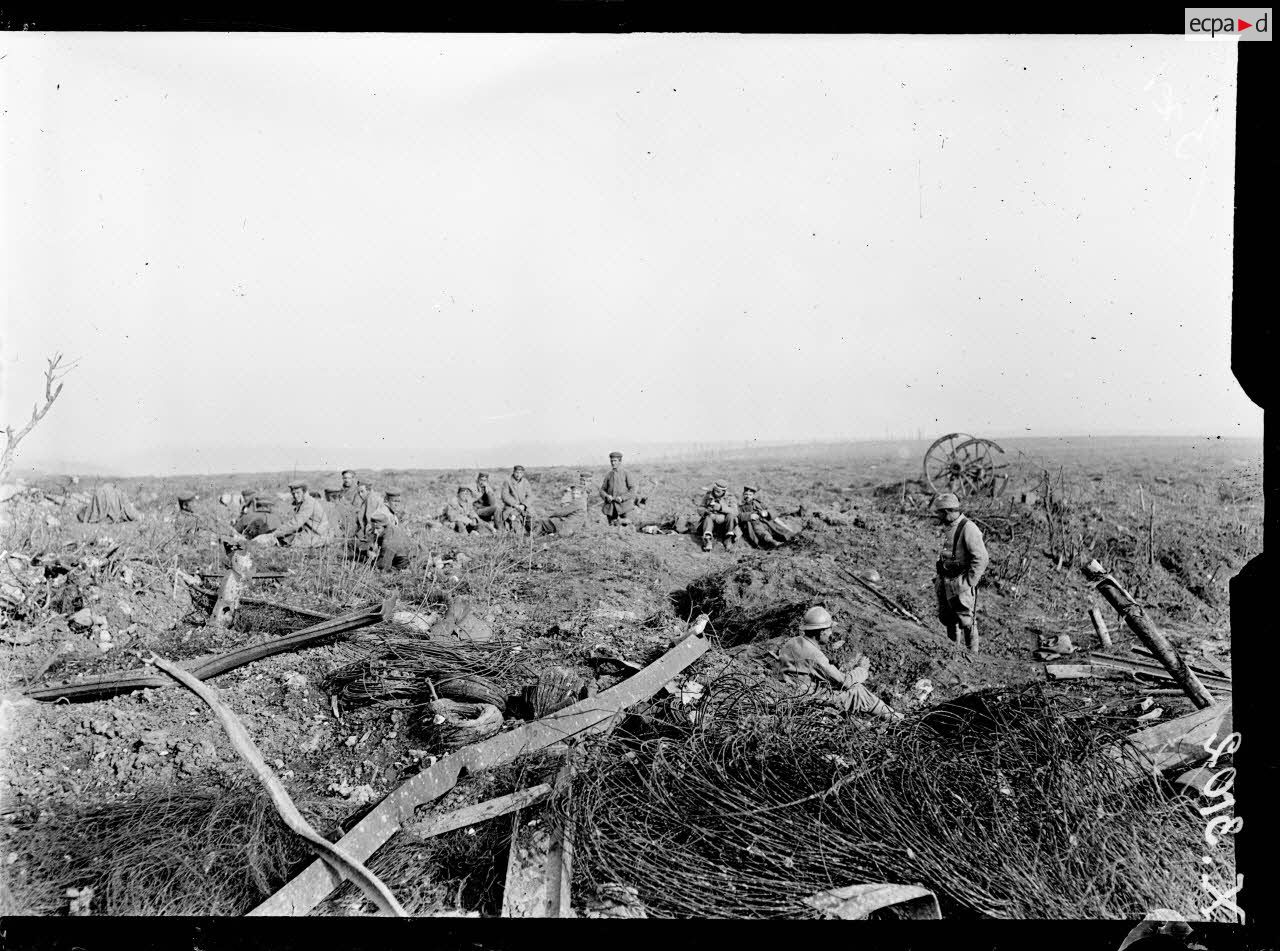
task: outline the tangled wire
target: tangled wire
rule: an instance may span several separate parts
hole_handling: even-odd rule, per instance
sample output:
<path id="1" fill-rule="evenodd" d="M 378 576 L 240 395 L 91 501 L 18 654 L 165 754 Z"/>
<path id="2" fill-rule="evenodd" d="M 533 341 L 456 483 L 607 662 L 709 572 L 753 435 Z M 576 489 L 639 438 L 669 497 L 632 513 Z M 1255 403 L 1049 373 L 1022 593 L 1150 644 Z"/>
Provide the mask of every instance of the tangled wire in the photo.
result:
<path id="1" fill-rule="evenodd" d="M 408 706 L 425 704 L 434 699 L 432 683 L 444 683 L 447 692 L 449 686 L 460 687 L 467 681 L 487 686 L 479 692 L 471 691 L 458 698 L 502 704 L 504 698 L 534 678 L 527 665 L 506 647 L 494 644 L 453 644 L 414 638 L 380 637 L 378 648 L 368 656 L 333 670 L 324 680 L 323 688 L 346 705 Z"/>
<path id="2" fill-rule="evenodd" d="M 558 819 L 575 827 L 576 875 L 588 892 L 619 885 L 634 887 L 652 917 L 812 917 L 802 899 L 822 890 L 861 882 L 920 883 L 937 893 L 947 917 L 1054 918 L 1115 918 L 1139 916 L 1154 907 L 1194 908 L 1199 886 L 1194 857 L 1199 823 L 1185 805 L 1108 753 L 1124 737 L 1068 699 L 1047 696 L 1040 688 L 975 694 L 878 732 L 827 716 L 810 706 L 767 703 L 746 686 L 714 689 L 705 716 L 678 739 L 606 741 L 584 762 L 569 794 L 556 799 Z"/>
<path id="3" fill-rule="evenodd" d="M 181 792 L 165 788 L 144 793 L 129 801 L 61 815 L 14 829 L 7 846 L 28 860 L 30 887 L 15 890 L 26 914 L 55 914 L 67 908 L 66 889 L 92 888 L 91 913 L 114 915 L 241 915 L 281 886 L 297 866 L 312 855 L 307 845 L 284 826 L 264 792 L 239 786 L 220 792 Z"/>

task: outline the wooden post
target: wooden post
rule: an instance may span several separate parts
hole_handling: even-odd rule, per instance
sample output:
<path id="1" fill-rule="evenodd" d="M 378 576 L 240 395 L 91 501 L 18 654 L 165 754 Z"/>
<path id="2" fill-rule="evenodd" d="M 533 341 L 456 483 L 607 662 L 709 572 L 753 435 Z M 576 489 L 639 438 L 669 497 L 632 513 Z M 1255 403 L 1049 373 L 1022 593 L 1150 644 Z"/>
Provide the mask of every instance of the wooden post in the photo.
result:
<path id="1" fill-rule="evenodd" d="M 1089 610 L 1089 615 L 1094 628 L 1104 648 L 1107 649 L 1112 649 L 1112 643 L 1108 629 L 1099 609 L 1092 606 Z"/>
<path id="2" fill-rule="evenodd" d="M 1095 582 L 1096 589 L 1121 615 L 1129 627 L 1146 645 L 1197 707 L 1203 709 L 1213 705 L 1216 701 L 1193 672 L 1129 594 L 1105 570 L 1097 560 L 1092 560 L 1084 569 L 1087 578 Z"/>
<path id="3" fill-rule="evenodd" d="M 212 614 L 210 623 L 217 627 L 222 628 L 228 625 L 235 609 L 239 606 L 240 598 L 253 576 L 253 559 L 248 549 L 236 551 L 232 556 L 230 568 L 223 578 Z"/>
<path id="4" fill-rule="evenodd" d="M 1148 516 L 1148 554 L 1149 566 L 1154 566 L 1154 498 L 1150 504 Z"/>

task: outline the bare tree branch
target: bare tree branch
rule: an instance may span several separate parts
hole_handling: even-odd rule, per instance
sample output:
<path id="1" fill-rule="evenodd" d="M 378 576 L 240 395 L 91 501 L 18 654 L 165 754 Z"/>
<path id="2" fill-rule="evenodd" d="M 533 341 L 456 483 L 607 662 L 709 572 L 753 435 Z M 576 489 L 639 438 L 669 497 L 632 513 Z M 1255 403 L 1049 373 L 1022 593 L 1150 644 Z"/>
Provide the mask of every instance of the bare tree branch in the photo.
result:
<path id="1" fill-rule="evenodd" d="M 33 405 L 31 417 L 24 427 L 15 434 L 11 425 L 5 425 L 5 441 L 3 455 L 0 459 L 0 479 L 7 475 L 13 463 L 18 445 L 46 415 L 62 391 L 64 377 L 75 368 L 76 364 L 63 366 L 63 354 L 57 353 L 49 359 L 45 373 L 45 399 L 43 407 L 38 404 Z"/>

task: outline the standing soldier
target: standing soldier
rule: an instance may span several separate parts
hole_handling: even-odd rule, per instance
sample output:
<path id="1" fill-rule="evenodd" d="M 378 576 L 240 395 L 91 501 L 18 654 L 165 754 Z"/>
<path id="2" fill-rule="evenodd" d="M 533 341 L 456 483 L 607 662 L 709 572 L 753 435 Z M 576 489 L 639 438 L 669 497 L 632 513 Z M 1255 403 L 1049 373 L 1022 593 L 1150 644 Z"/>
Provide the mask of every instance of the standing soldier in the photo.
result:
<path id="1" fill-rule="evenodd" d="M 490 525 L 492 531 L 496 532 L 502 525 L 502 502 L 499 492 L 493 488 L 486 472 L 478 472 L 476 479 L 475 499 L 472 504 L 481 521 Z"/>
<path id="2" fill-rule="evenodd" d="M 702 539 L 702 551 L 710 551 L 714 532 L 719 528 L 725 537 L 724 545 L 727 550 L 736 543 L 738 532 L 738 511 L 736 501 L 727 492 L 728 484 L 722 480 L 717 480 L 702 500 L 700 518 L 698 529 Z"/>
<path id="3" fill-rule="evenodd" d="M 957 496 L 944 492 L 935 500 L 934 507 L 939 523 L 948 527 L 943 536 L 935 581 L 939 618 L 946 626 L 948 637 L 959 644 L 959 633 L 963 631 L 965 647 L 976 653 L 979 648 L 979 637 L 976 627 L 976 589 L 989 561 L 981 530 L 968 518 L 961 514 Z"/>
<path id="4" fill-rule="evenodd" d="M 603 502 L 602 510 L 609 525 L 628 525 L 628 517 L 634 506 L 636 494 L 635 483 L 627 471 L 621 467 L 622 453 L 615 451 L 609 455 L 611 469 L 600 486 L 599 494 Z"/>
<path id="5" fill-rule="evenodd" d="M 504 481 L 501 492 L 501 500 L 504 507 L 502 515 L 508 527 L 514 530 L 517 524 L 526 532 L 532 532 L 533 500 L 531 486 L 525 478 L 525 467 L 517 464 L 513 469 L 510 477 Z"/>

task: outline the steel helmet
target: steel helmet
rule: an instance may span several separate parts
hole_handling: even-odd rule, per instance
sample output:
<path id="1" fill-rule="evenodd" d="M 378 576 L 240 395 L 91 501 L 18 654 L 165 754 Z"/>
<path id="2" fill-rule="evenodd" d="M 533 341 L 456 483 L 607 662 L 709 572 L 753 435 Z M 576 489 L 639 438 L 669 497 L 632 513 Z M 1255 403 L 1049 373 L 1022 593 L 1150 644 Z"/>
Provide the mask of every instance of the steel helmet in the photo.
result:
<path id="1" fill-rule="evenodd" d="M 805 631 L 826 629 L 831 627 L 833 623 L 832 616 L 824 607 L 814 606 L 806 611 L 801 624 L 801 630 Z"/>

